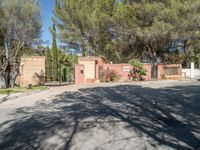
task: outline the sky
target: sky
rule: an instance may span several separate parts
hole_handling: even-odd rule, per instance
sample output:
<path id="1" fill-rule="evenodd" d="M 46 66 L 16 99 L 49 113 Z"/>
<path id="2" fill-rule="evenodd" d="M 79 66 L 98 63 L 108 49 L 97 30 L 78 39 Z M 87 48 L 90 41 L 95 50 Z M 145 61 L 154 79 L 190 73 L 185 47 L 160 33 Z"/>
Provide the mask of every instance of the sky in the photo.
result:
<path id="1" fill-rule="evenodd" d="M 53 15 L 54 4 L 54 0 L 39 0 L 41 8 L 41 13 L 43 25 L 42 32 L 42 39 L 44 42 L 48 42 L 49 43 L 43 45 L 47 45 L 51 46 L 52 39 L 51 34 L 49 31 L 49 27 L 53 26 L 52 25 L 52 21 L 51 18 Z"/>

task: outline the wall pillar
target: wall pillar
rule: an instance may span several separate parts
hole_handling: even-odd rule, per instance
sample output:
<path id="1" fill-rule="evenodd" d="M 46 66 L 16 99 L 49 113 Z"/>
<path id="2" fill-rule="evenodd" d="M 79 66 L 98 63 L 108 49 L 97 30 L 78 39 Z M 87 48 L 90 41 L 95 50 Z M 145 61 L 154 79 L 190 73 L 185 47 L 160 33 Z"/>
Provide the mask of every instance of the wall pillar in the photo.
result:
<path id="1" fill-rule="evenodd" d="M 162 80 L 164 75 L 164 65 L 162 64 L 158 64 L 157 67 L 157 78 L 158 80 Z"/>
<path id="2" fill-rule="evenodd" d="M 191 76 L 189 77 L 194 78 L 194 62 L 191 62 Z"/>
<path id="3" fill-rule="evenodd" d="M 85 76 L 85 70 L 84 65 L 75 65 L 75 70 L 74 74 L 75 78 L 75 84 L 81 84 L 85 83 L 85 78 L 84 80 Z"/>

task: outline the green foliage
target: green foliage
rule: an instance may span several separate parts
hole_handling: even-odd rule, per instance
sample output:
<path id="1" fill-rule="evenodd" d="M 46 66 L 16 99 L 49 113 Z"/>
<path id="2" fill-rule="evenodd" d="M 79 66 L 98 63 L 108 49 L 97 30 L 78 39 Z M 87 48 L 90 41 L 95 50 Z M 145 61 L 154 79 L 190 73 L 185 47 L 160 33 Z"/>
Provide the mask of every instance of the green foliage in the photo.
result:
<path id="1" fill-rule="evenodd" d="M 46 61 L 46 80 L 49 81 L 62 81 L 64 82 L 68 81 L 72 81 L 73 79 L 73 68 L 74 66 L 77 62 L 77 55 L 66 54 L 61 50 L 57 48 L 55 42 L 57 41 L 55 40 L 53 43 L 54 46 L 52 46 L 51 50 L 47 47 L 45 51 Z"/>
<path id="2" fill-rule="evenodd" d="M 102 1 L 96 0 L 97 1 L 91 0 L 67 0 L 61 1 L 57 1 L 55 9 L 55 14 L 56 18 L 54 20 L 58 27 L 60 31 L 60 35 L 61 41 L 66 42 L 69 48 L 73 48 L 81 50 L 83 55 L 96 55 L 103 54 L 107 55 L 107 50 L 112 44 L 112 33 L 108 30 L 111 24 L 111 20 L 110 19 L 112 15 L 112 11 L 114 10 L 115 0 L 100 0 Z"/>
<path id="3" fill-rule="evenodd" d="M 42 27 L 41 20 L 39 3 L 35 0 L 29 0 L 31 1 L 23 0 L 18 1 L 14 0 L 7 0 L 1 2 L 0 7 L 2 7 L 2 17 L 0 17 L 0 23 L 1 21 L 0 27 L 3 31 L 4 39 L 4 45 L 6 45 L 8 50 L 8 57 L 15 57 L 20 54 L 22 54 L 21 50 L 22 51 L 28 47 L 32 47 L 32 44 L 37 44 L 39 39 L 40 39 L 41 27 Z"/>
<path id="4" fill-rule="evenodd" d="M 141 68 L 138 70 L 139 75 L 141 76 L 145 76 L 147 71 L 145 69 Z"/>
<path id="5" fill-rule="evenodd" d="M 130 71 L 129 76 L 132 80 L 137 81 L 145 80 L 143 78 L 143 76 L 147 75 L 146 74 L 146 70 L 144 68 L 143 70 L 143 65 L 139 60 L 133 59 L 129 61 L 129 64 L 133 66 L 133 69 Z"/>
<path id="6" fill-rule="evenodd" d="M 49 87 L 43 86 L 32 86 L 32 88 L 30 89 L 28 89 L 24 87 L 15 87 L 7 89 L 0 89 L 0 95 L 8 95 L 16 93 L 21 93 L 33 91 L 39 91 L 47 89 Z"/>
<path id="7" fill-rule="evenodd" d="M 135 59 L 131 59 L 133 60 L 129 60 L 129 64 L 136 68 L 142 68 L 143 65 L 139 60 Z"/>
<path id="8" fill-rule="evenodd" d="M 46 71 L 44 72 L 46 72 L 46 76 L 48 81 L 51 80 L 52 76 L 52 57 L 51 52 L 48 46 L 45 51 L 45 58 L 46 56 L 45 63 L 46 64 L 45 67 Z"/>
<path id="9" fill-rule="evenodd" d="M 56 24 L 60 31 L 59 36 L 63 42 L 65 42 L 71 48 L 82 50 L 83 55 L 105 55 L 110 61 L 117 62 L 127 62 L 127 60 L 134 58 L 140 59 L 146 62 L 158 62 L 158 60 L 164 61 L 164 57 L 172 42 L 182 39 L 184 42 L 183 50 L 186 56 L 192 43 L 196 50 L 197 48 L 199 54 L 200 45 L 195 43 L 200 43 L 196 41 L 200 36 L 199 28 L 200 24 L 200 16 L 199 12 L 200 4 L 200 0 L 170 0 L 166 1 L 162 0 L 158 0 L 154 1 L 150 0 L 141 0 L 137 1 L 131 0 L 122 0 L 124 1 L 112 0 L 57 0 L 55 8 L 55 16 L 54 21 Z M 187 43 L 191 40 L 191 44 Z"/>
<path id="10" fill-rule="evenodd" d="M 41 23 L 40 8 L 38 0 L 4 0 L 0 2 L 0 63 L 0 77 L 2 81 L 0 83 L 0 88 L 14 87 L 15 80 L 19 72 L 19 57 L 34 46 L 37 45 L 40 40 L 41 29 L 42 25 Z"/>
<path id="11" fill-rule="evenodd" d="M 77 65 L 77 55 L 67 54 L 65 54 L 62 52 L 60 57 L 59 57 L 61 64 L 61 68 L 60 72 L 61 71 L 60 73 L 62 81 L 67 82 L 65 81 L 70 82 L 73 80 L 74 72 L 74 67 L 76 63 Z"/>
<path id="12" fill-rule="evenodd" d="M 102 70 L 104 71 L 100 72 L 100 82 L 117 82 L 118 81 L 120 77 L 118 73 L 116 71 L 112 70 Z"/>
<path id="13" fill-rule="evenodd" d="M 59 61 L 59 51 L 57 47 L 56 34 L 56 28 L 54 24 L 52 28 L 50 28 L 50 30 L 52 34 L 52 49 L 51 47 L 52 55 L 52 76 L 54 81 L 58 81 L 59 77 L 59 70 L 58 70 L 60 62 Z"/>

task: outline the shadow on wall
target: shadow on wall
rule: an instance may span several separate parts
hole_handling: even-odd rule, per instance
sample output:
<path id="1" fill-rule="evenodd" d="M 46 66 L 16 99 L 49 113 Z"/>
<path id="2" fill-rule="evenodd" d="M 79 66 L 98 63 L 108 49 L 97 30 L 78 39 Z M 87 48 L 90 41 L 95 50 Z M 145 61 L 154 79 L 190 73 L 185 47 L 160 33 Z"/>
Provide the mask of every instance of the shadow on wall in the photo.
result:
<path id="1" fill-rule="evenodd" d="M 38 85 L 44 85 L 45 83 L 45 75 L 44 71 L 39 72 L 41 73 L 34 73 L 33 79 L 34 83 L 36 83 Z"/>
<path id="2" fill-rule="evenodd" d="M 67 92 L 57 96 L 57 98 L 50 103 L 48 103 L 43 100 L 37 103 L 35 107 L 19 109 L 11 115 L 18 116 L 19 119 L 11 120 L 0 125 L 0 150 L 9 149 L 9 150 L 16 149 L 24 150 L 29 149 L 75 149 L 77 143 L 89 140 L 94 133 L 87 136 L 93 129 L 102 130 L 109 130 L 109 136 L 117 137 L 123 136 L 124 135 L 111 131 L 123 124 L 123 130 L 126 130 L 130 133 L 136 133 L 142 137 L 146 136 L 146 146 L 139 145 L 141 146 L 136 149 L 148 149 L 148 145 L 157 149 L 164 145 L 170 149 L 182 150 L 197 149 L 200 145 L 200 110 L 199 112 L 200 102 L 199 86 L 189 86 L 158 89 L 146 88 L 140 86 L 122 85 L 123 86 L 109 87 L 103 87 L 87 89 L 81 89 L 77 92 Z M 109 149 L 102 147 L 107 144 L 98 142 L 93 149 Z M 113 146 L 115 144 L 113 139 L 109 140 L 109 138 L 105 136 L 104 140 Z M 122 142 L 119 140 L 125 140 L 118 138 L 117 143 Z M 125 147 L 121 147 L 121 149 L 126 149 Z M 81 135 L 78 140 L 76 138 Z M 128 142 L 128 138 L 124 139 Z M 104 127 L 106 123 L 108 126 Z"/>

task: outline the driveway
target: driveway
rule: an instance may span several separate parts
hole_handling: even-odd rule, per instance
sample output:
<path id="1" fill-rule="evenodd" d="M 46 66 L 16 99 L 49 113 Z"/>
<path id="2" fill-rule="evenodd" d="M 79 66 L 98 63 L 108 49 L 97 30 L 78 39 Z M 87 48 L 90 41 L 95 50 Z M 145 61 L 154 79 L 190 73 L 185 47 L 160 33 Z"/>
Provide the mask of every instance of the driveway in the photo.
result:
<path id="1" fill-rule="evenodd" d="M 0 150 L 36 150 L 34 149 L 43 150 L 196 150 L 200 145 L 200 82 L 190 81 L 158 81 L 154 82 L 131 83 L 115 84 L 104 84 L 82 85 L 78 86 L 74 85 L 59 87 L 53 87 L 46 91 L 4 102 L 0 106 Z"/>

